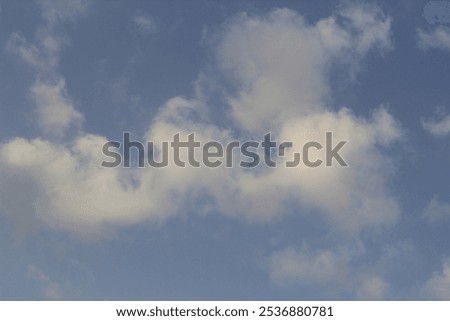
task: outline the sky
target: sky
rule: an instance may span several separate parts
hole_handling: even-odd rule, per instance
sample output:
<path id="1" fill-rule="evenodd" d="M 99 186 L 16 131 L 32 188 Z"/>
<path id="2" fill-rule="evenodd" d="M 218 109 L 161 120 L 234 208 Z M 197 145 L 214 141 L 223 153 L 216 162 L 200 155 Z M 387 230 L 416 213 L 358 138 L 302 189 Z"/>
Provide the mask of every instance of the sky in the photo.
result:
<path id="1" fill-rule="evenodd" d="M 220 1 L 216 0 L 124 1 L 60 0 L 0 1 L 0 300 L 450 300 L 450 202 L 448 165 L 450 161 L 450 1 Z M 165 168 L 131 166 L 102 167 L 104 143 L 122 140 L 123 132 L 129 132 L 134 141 L 154 142 L 157 155 L 163 142 L 170 142 L 176 133 L 185 138 L 192 132 L 202 142 L 261 141 L 268 132 L 278 142 L 291 141 L 295 147 L 286 151 L 286 157 L 292 157 L 295 148 L 313 140 L 325 146 L 325 132 L 332 132 L 334 142 L 347 141 L 339 152 L 349 166 L 284 167 L 282 157 L 275 158 L 277 167 L 233 168 L 176 167 L 172 159 Z M 309 153 L 314 158 L 324 157 L 324 149 Z"/>

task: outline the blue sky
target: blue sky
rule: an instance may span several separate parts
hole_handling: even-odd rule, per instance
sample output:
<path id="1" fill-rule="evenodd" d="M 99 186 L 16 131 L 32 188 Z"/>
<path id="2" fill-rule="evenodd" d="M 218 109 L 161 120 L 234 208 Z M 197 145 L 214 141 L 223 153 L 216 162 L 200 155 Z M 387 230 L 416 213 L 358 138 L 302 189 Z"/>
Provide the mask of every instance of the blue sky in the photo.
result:
<path id="1" fill-rule="evenodd" d="M 450 7 L 446 1 L 202 1 L 140 1 L 41 0 L 35 1 L 0 1 L 0 300 L 307 300 L 450 299 L 450 197 L 449 193 L 450 77 Z M 136 140 L 167 141 L 178 131 L 184 136 L 194 131 L 202 141 L 261 140 L 269 130 L 278 141 L 293 141 L 295 147 L 311 140 L 323 141 L 325 131 L 332 131 L 337 140 L 347 140 L 342 152 L 349 167 L 228 169 L 188 168 L 101 168 L 103 143 L 120 139 L 125 130 Z"/>

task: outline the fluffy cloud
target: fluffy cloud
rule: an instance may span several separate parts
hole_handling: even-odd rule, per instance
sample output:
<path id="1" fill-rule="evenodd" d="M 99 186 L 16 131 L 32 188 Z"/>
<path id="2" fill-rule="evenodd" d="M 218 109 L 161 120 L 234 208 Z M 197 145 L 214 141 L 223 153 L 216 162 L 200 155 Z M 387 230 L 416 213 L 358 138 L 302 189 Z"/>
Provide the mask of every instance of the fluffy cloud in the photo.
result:
<path id="1" fill-rule="evenodd" d="M 422 29 L 418 29 L 417 34 L 418 40 L 418 44 L 419 48 L 424 49 L 422 50 L 435 49 L 450 50 L 450 29 L 444 26 L 440 26 L 435 29 L 431 31 L 423 31 Z"/>
<path id="2" fill-rule="evenodd" d="M 0 210 L 12 220 L 20 231 L 42 226 L 66 231 L 84 239 L 101 238 L 114 228 L 146 222 L 160 224 L 177 215 L 217 213 L 249 222 L 271 222 L 292 211 L 294 205 L 297 215 L 310 215 L 323 222 L 337 242 L 329 248 L 291 247 L 271 254 L 268 263 L 271 279 L 280 284 L 294 282 L 335 286 L 344 293 L 353 292 L 354 297 L 365 299 L 386 298 L 390 285 L 377 273 L 364 265 L 360 271 L 354 267 L 360 255 L 346 246 L 350 240 L 358 239 L 362 233 L 375 231 L 394 225 L 400 215 L 399 205 L 387 186 L 394 169 L 384 150 L 404 137 L 402 128 L 385 107 L 375 107 L 370 117 L 358 117 L 348 108 L 338 108 L 325 105 L 333 89 L 329 84 L 330 71 L 336 65 L 346 68 L 353 77 L 369 51 L 383 52 L 391 48 L 390 21 L 378 8 L 370 6 L 350 6 L 329 17 L 310 24 L 296 12 L 285 9 L 277 9 L 261 16 L 238 15 L 228 21 L 211 38 L 215 56 L 213 73 L 201 73 L 193 97 L 173 97 L 160 107 L 142 139 L 154 142 L 157 155 L 163 141 L 170 141 L 178 132 L 183 140 L 192 132 L 202 142 L 214 140 L 225 144 L 232 140 L 261 139 L 269 130 L 276 141 L 291 141 L 295 148 L 286 150 L 285 158 L 277 159 L 278 167 L 251 170 L 239 168 L 177 168 L 171 159 L 168 168 L 102 168 L 102 146 L 108 139 L 98 134 L 83 133 L 82 127 L 83 116 L 76 109 L 69 95 L 63 78 L 57 71 L 61 48 L 67 43 L 64 36 L 56 31 L 59 23 L 73 19 L 65 10 L 44 14 L 45 25 L 32 44 L 17 33 L 10 36 L 9 49 L 15 52 L 36 71 L 36 79 L 30 88 L 30 96 L 35 104 L 38 124 L 43 136 L 32 139 L 17 137 L 0 144 Z M 301 166 L 287 169 L 283 164 L 308 141 L 316 141 L 325 146 L 325 132 L 333 132 L 333 141 L 348 141 L 340 153 L 349 165 L 312 168 Z M 225 87 L 226 112 L 219 121 L 212 110 L 207 82 Z M 42 283 L 49 295 L 58 296 L 58 286 L 36 267 L 31 265 L 29 275 Z M 145 31 L 150 27 L 145 15 L 133 21 Z M 85 13 L 84 1 L 77 4 L 74 16 Z M 323 150 L 310 153 L 310 158 L 323 157 Z"/>
<path id="3" fill-rule="evenodd" d="M 183 139 L 192 131 L 200 141 L 215 140 L 225 142 L 238 138 L 262 138 L 261 134 L 271 131 L 277 141 L 292 141 L 295 147 L 313 139 L 324 144 L 325 131 L 333 131 L 335 140 L 348 140 L 342 155 L 350 167 L 290 168 L 279 166 L 275 169 L 263 168 L 253 171 L 239 169 L 177 168 L 172 164 L 164 169 L 101 169 L 101 148 L 107 139 L 99 135 L 78 133 L 74 138 L 57 143 L 41 138 L 32 139 L 16 138 L 0 146 L 0 172 L 2 176 L 0 206 L 11 217 L 29 217 L 51 227 L 64 229 L 76 234 L 96 237 L 109 228 L 146 221 L 158 223 L 172 216 L 194 212 L 212 211 L 250 221 L 270 221 L 280 217 L 286 212 L 287 200 L 292 200 L 307 215 L 316 215 L 327 223 L 334 232 L 343 236 L 358 235 L 361 231 L 393 225 L 399 217 L 399 205 L 386 186 L 392 169 L 383 149 L 403 137 L 400 126 L 384 107 L 377 108 L 370 119 L 356 117 L 347 107 L 336 111 L 323 103 L 331 92 L 328 82 L 330 67 L 340 62 L 353 69 L 369 50 L 387 50 L 390 46 L 390 20 L 375 7 L 350 7 L 333 16 L 311 25 L 295 12 L 285 9 L 277 9 L 264 16 L 252 17 L 242 14 L 228 21 L 213 43 L 221 77 L 230 80 L 234 88 L 226 97 L 229 104 L 228 118 L 235 125 L 225 127 L 218 125 L 216 119 L 209 117 L 207 98 L 199 94 L 190 99 L 175 96 L 162 106 L 150 125 L 144 139 L 154 141 L 157 148 L 163 140 L 169 141 L 179 131 Z M 39 78 L 31 88 L 40 115 L 38 119 L 44 134 L 53 131 L 63 133 L 82 119 L 68 97 L 62 78 L 55 82 L 43 78 L 39 63 L 46 60 L 39 55 L 43 43 L 38 43 L 29 55 L 22 55 L 23 59 L 32 61 Z M 317 264 L 325 269 L 328 261 L 338 260 L 329 252 L 313 254 Z M 293 255 L 292 262 L 303 262 L 301 257 Z M 53 49 L 54 57 L 57 62 L 58 50 Z M 309 273 L 315 269 L 305 268 Z M 286 157 L 292 157 L 291 150 Z"/>
<path id="4" fill-rule="evenodd" d="M 300 15 L 288 9 L 279 9 L 273 11 L 265 17 L 249 17 L 245 14 L 241 14 L 225 25 L 221 40 L 217 47 L 218 64 L 235 86 L 236 94 L 229 98 L 232 117 L 246 130 L 260 133 L 280 129 L 285 122 L 293 117 L 300 117 L 316 112 L 325 111 L 323 100 L 330 91 L 328 84 L 328 72 L 333 63 L 345 63 L 354 66 L 371 49 L 387 50 L 390 46 L 390 20 L 382 15 L 377 8 L 352 7 L 342 11 L 339 15 L 321 20 L 314 25 L 308 25 Z M 338 24 L 337 19 L 344 19 L 345 23 Z"/>
<path id="5" fill-rule="evenodd" d="M 281 167 L 269 174 L 265 179 L 271 179 L 274 185 L 281 189 L 285 186 L 289 186 L 290 193 L 295 195 L 300 206 L 304 205 L 308 208 L 318 209 L 325 214 L 325 219 L 336 229 L 342 232 L 353 234 L 368 226 L 373 227 L 393 224 L 399 216 L 399 209 L 395 200 L 389 195 L 384 187 L 390 171 L 389 160 L 379 152 L 379 147 L 400 138 L 401 132 L 390 115 L 383 108 L 375 111 L 372 120 L 367 121 L 354 116 L 345 108 L 336 113 L 332 112 L 320 113 L 292 120 L 286 123 L 280 135 L 280 141 L 292 139 L 294 146 L 302 146 L 308 141 L 316 141 L 324 145 L 324 132 L 328 130 L 334 133 L 333 140 L 345 140 L 349 141 L 342 150 L 342 156 L 349 163 L 349 167 L 342 167 L 336 165 L 330 167 L 304 168 L 298 168 L 294 169 Z M 292 151 L 288 151 L 287 158 L 293 159 Z M 323 155 L 318 151 L 316 156 L 323 159 Z"/>
<path id="6" fill-rule="evenodd" d="M 44 83 L 37 81 L 31 88 L 32 97 L 36 104 L 37 110 L 37 120 L 40 127 L 45 134 L 54 135 L 59 137 L 64 133 L 72 126 L 80 127 L 83 116 L 74 107 L 66 91 L 64 79 L 59 79 L 54 83 Z"/>
<path id="7" fill-rule="evenodd" d="M 55 145 L 40 139 L 28 140 L 17 138 L 2 146 L 0 151 L 1 165 L 1 173 L 9 187 L 2 192 L 0 202 L 6 213 L 13 217 L 23 215 L 21 211 L 26 210 L 51 227 L 65 229 L 84 236 L 94 235 L 115 223 L 130 224 L 141 220 L 150 219 L 154 216 L 164 215 L 170 206 L 170 195 L 164 195 L 164 191 L 156 193 L 159 189 L 152 188 L 153 179 L 137 188 L 132 184 L 133 174 L 128 174 L 124 177 L 120 170 L 98 170 L 101 159 L 99 152 L 106 141 L 104 137 L 93 135 L 85 135 L 75 140 L 69 148 Z M 21 194 L 20 201 L 30 205 L 26 208 L 16 207 L 17 199 L 16 192 Z"/>
<path id="8" fill-rule="evenodd" d="M 220 41 L 217 45 L 218 65 L 234 86 L 235 90 L 228 97 L 230 107 L 229 114 L 239 128 L 252 137 L 259 137 L 270 130 L 279 141 L 292 141 L 295 147 L 312 140 L 323 142 L 325 131 L 333 131 L 336 140 L 348 140 L 345 157 L 351 164 L 350 168 L 324 167 L 313 169 L 303 168 L 287 169 L 282 166 L 263 175 L 242 175 L 239 181 L 239 190 L 245 202 L 232 202 L 236 207 L 228 212 L 239 213 L 240 204 L 268 204 L 255 211 L 244 211 L 249 215 L 269 218 L 283 212 L 284 199 L 275 195 L 291 195 L 306 209 L 319 208 L 335 226 L 349 232 L 359 231 L 363 226 L 389 224 L 395 221 L 399 212 L 396 201 L 385 193 L 384 182 L 389 170 L 388 160 L 380 155 L 379 148 L 401 138 L 401 128 L 384 108 L 375 111 L 372 120 L 358 119 L 346 107 L 336 112 L 329 109 L 323 102 L 331 90 L 328 85 L 329 70 L 335 63 L 345 63 L 352 70 L 370 49 L 386 50 L 390 48 L 390 20 L 373 7 L 352 7 L 341 11 L 338 15 L 318 21 L 315 25 L 308 25 L 301 16 L 292 11 L 283 9 L 275 10 L 265 17 L 249 17 L 243 13 L 226 24 Z M 338 18 L 346 22 L 339 25 Z M 269 202 L 266 195 L 272 195 Z M 288 151 L 287 158 L 292 159 Z"/>

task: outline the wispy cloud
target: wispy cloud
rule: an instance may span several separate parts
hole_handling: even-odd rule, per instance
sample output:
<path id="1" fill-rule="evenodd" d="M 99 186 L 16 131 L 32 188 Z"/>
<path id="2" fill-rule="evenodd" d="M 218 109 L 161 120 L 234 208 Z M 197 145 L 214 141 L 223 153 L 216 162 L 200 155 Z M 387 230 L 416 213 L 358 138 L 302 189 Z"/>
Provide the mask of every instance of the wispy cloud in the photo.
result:
<path id="1" fill-rule="evenodd" d="M 450 300 L 450 259 L 447 258 L 442 265 L 442 269 L 440 272 L 436 272 L 426 283 L 423 290 L 426 299 L 431 300 Z"/>
<path id="2" fill-rule="evenodd" d="M 363 278 L 356 292 L 356 298 L 362 300 L 386 300 L 388 294 L 390 289 L 390 284 L 381 277 L 377 275 L 368 275 Z"/>
<path id="3" fill-rule="evenodd" d="M 314 252 L 304 247 L 300 251 L 293 248 L 289 248 L 278 252 L 273 253 L 269 260 L 269 266 L 271 278 L 278 283 L 290 283 L 294 282 L 311 283 L 315 284 L 317 283 L 331 285 L 342 282 L 349 272 L 349 257 L 344 253 L 337 253 L 329 249 L 316 251 Z"/>
<path id="4" fill-rule="evenodd" d="M 45 298 L 51 300 L 59 300 L 63 299 L 64 295 L 60 284 L 52 279 L 35 264 L 29 264 L 27 268 L 27 277 L 37 282 L 39 285 Z"/>
<path id="5" fill-rule="evenodd" d="M 437 222 L 450 219 L 450 204 L 445 202 L 440 201 L 437 197 L 433 197 L 425 210 L 424 214 L 424 218 L 432 222 Z"/>
<path id="6" fill-rule="evenodd" d="M 364 248 L 352 246 L 342 243 L 337 248 L 321 249 L 312 249 L 304 245 L 299 249 L 290 247 L 283 250 L 272 253 L 268 260 L 268 267 L 271 278 L 277 285 L 286 286 L 298 284 L 319 286 L 332 295 L 350 295 L 353 299 L 374 300 L 387 299 L 390 294 L 390 285 L 381 275 L 382 269 L 378 267 L 369 267 L 362 263 L 361 259 L 365 252 Z"/>
<path id="7" fill-rule="evenodd" d="M 138 13 L 133 19 L 133 21 L 135 25 L 139 31 L 145 34 L 151 34 L 157 31 L 158 27 L 157 24 L 154 19 L 148 16 L 141 13 Z"/>
<path id="8" fill-rule="evenodd" d="M 71 21 L 82 15 L 86 14 L 91 6 L 92 0 L 38 0 L 42 12 L 42 16 L 45 20 L 48 27 L 53 28 L 59 24 Z"/>
<path id="9" fill-rule="evenodd" d="M 443 115 L 437 119 L 432 119 L 428 120 L 424 119 L 421 120 L 423 128 L 432 134 L 436 136 L 447 136 L 450 132 L 450 115 Z"/>
<path id="10" fill-rule="evenodd" d="M 90 1 L 86 0 L 77 0 L 73 1 L 63 0 L 52 1 L 46 0 L 40 0 L 39 3 L 44 24 L 36 31 L 34 41 L 30 42 L 22 36 L 20 32 L 15 32 L 10 35 L 7 45 L 9 51 L 16 54 L 35 71 L 36 82 L 30 88 L 30 95 L 35 104 L 38 123 L 43 132 L 51 137 L 62 137 L 66 131 L 74 125 L 78 128 L 83 117 L 73 106 L 71 101 L 66 92 L 64 78 L 58 74 L 57 68 L 59 63 L 61 51 L 69 42 L 66 35 L 60 31 L 61 25 L 87 13 Z"/>
<path id="11" fill-rule="evenodd" d="M 435 49 L 450 50 L 450 28 L 443 26 L 439 26 L 431 31 L 425 31 L 421 29 L 417 30 L 418 45 L 420 49 L 426 50 Z"/>

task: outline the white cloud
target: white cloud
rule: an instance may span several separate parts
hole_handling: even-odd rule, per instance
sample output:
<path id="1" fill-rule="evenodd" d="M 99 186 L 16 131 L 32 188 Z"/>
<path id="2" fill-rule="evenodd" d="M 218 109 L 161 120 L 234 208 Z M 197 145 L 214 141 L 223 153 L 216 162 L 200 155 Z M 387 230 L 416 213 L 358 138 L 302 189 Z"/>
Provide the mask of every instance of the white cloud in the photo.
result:
<path id="1" fill-rule="evenodd" d="M 274 10 L 266 17 L 249 17 L 244 14 L 238 16 L 226 25 L 220 41 L 217 46 L 218 64 L 235 86 L 235 94 L 229 95 L 230 115 L 239 127 L 253 137 L 258 137 L 270 130 L 281 141 L 293 141 L 294 146 L 301 146 L 306 142 L 312 140 L 323 142 L 324 131 L 333 131 L 337 139 L 348 140 L 345 159 L 352 163 L 351 168 L 289 169 L 280 168 L 264 175 L 242 175 L 239 179 L 240 198 L 235 202 L 229 202 L 228 213 L 239 213 L 240 206 L 249 207 L 244 213 L 251 218 L 271 218 L 283 212 L 283 195 L 291 195 L 305 208 L 319 208 L 334 226 L 350 232 L 358 231 L 365 226 L 392 224 L 400 214 L 396 202 L 383 187 L 389 174 L 389 160 L 379 154 L 379 147 L 401 138 L 401 128 L 383 107 L 376 111 L 371 121 L 359 119 L 346 109 L 332 113 L 323 103 L 324 99 L 330 92 L 328 85 L 329 66 L 337 61 L 347 63 L 353 68 L 370 49 L 390 49 L 390 19 L 383 16 L 378 9 L 371 7 L 352 7 L 340 12 L 346 24 L 339 24 L 334 16 L 321 20 L 314 26 L 307 25 L 302 17 L 287 9 Z"/>
<path id="2" fill-rule="evenodd" d="M 100 170 L 102 144 L 106 142 L 106 138 L 93 135 L 86 135 L 79 138 L 68 148 L 37 139 L 31 141 L 19 138 L 15 139 L 4 145 L 0 150 L 0 171 L 5 179 L 2 183 L 9 186 L 1 196 L 0 203 L 6 212 L 12 217 L 25 214 L 35 216 L 51 227 L 65 229 L 83 236 L 93 236 L 97 233 L 103 231 L 113 224 L 129 224 L 141 220 L 150 219 L 154 216 L 164 215 L 170 206 L 170 195 L 164 195 L 164 191 L 156 189 L 149 189 L 149 185 L 153 180 L 137 189 L 132 184 L 130 176 L 122 177 L 120 170 Z M 18 199 L 26 204 L 30 202 L 31 213 L 19 213 L 24 208 L 15 206 Z"/>
<path id="3" fill-rule="evenodd" d="M 225 142 L 235 138 L 234 130 L 252 138 L 262 139 L 261 133 L 270 130 L 278 141 L 292 141 L 295 146 L 302 146 L 305 141 L 316 140 L 324 144 L 324 132 L 333 131 L 335 140 L 349 140 L 341 154 L 350 166 L 288 169 L 281 166 L 272 170 L 245 171 L 238 168 L 201 169 L 169 167 L 161 170 L 145 169 L 106 169 L 99 166 L 102 160 L 101 149 L 107 138 L 98 135 L 78 133 L 77 137 L 62 143 L 52 143 L 47 140 L 16 138 L 0 146 L 0 191 L 0 207 L 11 216 L 38 218 L 48 226 L 64 229 L 79 235 L 97 237 L 113 226 L 127 225 L 145 221 L 159 223 L 172 216 L 212 209 L 217 212 L 249 221 L 269 221 L 280 217 L 286 212 L 287 200 L 294 200 L 304 215 L 316 215 L 327 223 L 333 232 L 349 238 L 367 229 L 376 229 L 394 224 L 399 216 L 399 206 L 385 184 L 392 173 L 389 160 L 381 151 L 384 147 L 400 139 L 402 135 L 401 127 L 383 106 L 376 110 L 370 119 L 356 117 L 349 109 L 329 110 L 323 100 L 331 91 L 328 84 L 329 65 L 343 61 L 349 66 L 347 54 L 354 52 L 353 67 L 371 49 L 385 50 L 390 44 L 390 20 L 382 15 L 378 9 L 370 7 L 357 7 L 341 12 L 345 24 L 334 16 L 309 26 L 301 16 L 290 10 L 280 8 L 263 17 L 237 16 L 225 25 L 216 45 L 217 61 L 223 74 L 234 82 L 235 92 L 227 97 L 230 104 L 230 117 L 235 120 L 235 127 L 222 128 L 214 119 L 209 118 L 207 98 L 201 96 L 190 99 L 175 97 L 162 106 L 149 127 L 145 140 L 155 141 L 157 147 L 162 140 L 169 140 L 179 131 L 184 139 L 192 131 L 201 141 L 214 140 Z M 74 108 L 67 94 L 62 77 L 57 83 L 38 80 L 32 88 L 43 130 L 63 132 L 82 118 Z M 326 259 L 334 260 L 332 253 L 319 253 L 318 264 Z"/>
<path id="4" fill-rule="evenodd" d="M 424 50 L 435 49 L 450 50 L 450 28 L 443 26 L 439 26 L 431 31 L 424 31 L 421 29 L 417 29 L 418 44 L 419 48 Z"/>
<path id="5" fill-rule="evenodd" d="M 270 179 L 275 186 L 280 189 L 286 188 L 285 192 L 295 196 L 301 206 L 308 208 L 317 209 L 324 214 L 324 218 L 338 231 L 353 234 L 369 226 L 373 228 L 390 225 L 396 221 L 399 215 L 399 209 L 397 203 L 388 193 L 384 186 L 390 171 L 389 160 L 380 154 L 379 146 L 394 141 L 399 138 L 398 126 L 384 109 L 377 110 L 370 121 L 359 119 L 351 114 L 348 110 L 344 109 L 336 113 L 330 111 L 292 120 L 286 123 L 280 135 L 280 141 L 293 141 L 295 146 L 302 146 L 309 141 L 318 141 L 325 147 L 324 132 L 329 131 L 334 132 L 334 141 L 345 140 L 349 141 L 342 150 L 342 156 L 348 163 L 350 167 L 341 167 L 336 164 L 332 167 L 304 168 L 295 169 L 280 167 L 264 179 Z M 287 151 L 287 158 L 293 159 L 292 151 Z M 323 153 L 318 152 L 317 156 L 323 157 Z M 390 130 L 382 131 L 383 127 Z"/>
<path id="6" fill-rule="evenodd" d="M 381 10 L 381 9 L 373 5 L 365 4 L 366 5 L 354 6 L 346 6 L 340 14 L 350 22 L 345 24 L 345 28 L 356 33 L 352 42 L 353 49 L 361 55 L 365 54 L 374 47 L 377 47 L 384 50 L 392 48 L 391 33 L 391 21 L 390 17 L 386 17 Z"/>
<path id="7" fill-rule="evenodd" d="M 442 271 L 433 275 L 426 283 L 424 287 L 424 294 L 426 299 L 433 300 L 450 300 L 450 259 L 446 259 L 443 264 Z"/>
<path id="8" fill-rule="evenodd" d="M 273 11 L 266 17 L 249 17 L 244 14 L 238 16 L 225 26 L 222 38 L 218 46 L 218 64 L 235 85 L 237 94 L 230 97 L 231 115 L 243 128 L 252 132 L 267 132 L 281 127 L 284 122 L 293 118 L 324 110 L 323 100 L 330 91 L 328 84 L 328 73 L 330 65 L 335 62 L 356 66 L 363 56 L 371 49 L 388 49 L 390 45 L 390 20 L 381 15 L 377 9 L 358 7 L 353 7 L 343 11 L 340 15 L 320 20 L 314 25 L 307 25 L 302 16 L 288 9 L 278 9 Z M 346 24 L 337 24 L 337 19 L 343 16 Z"/>
<path id="9" fill-rule="evenodd" d="M 43 132 L 47 134 L 59 137 L 73 125 L 79 127 L 83 118 L 83 117 L 74 107 L 66 92 L 65 83 L 63 79 L 59 79 L 53 83 L 44 83 L 40 81 L 36 81 L 34 85 L 30 88 L 33 99 L 36 103 L 37 107 L 38 123 Z"/>

